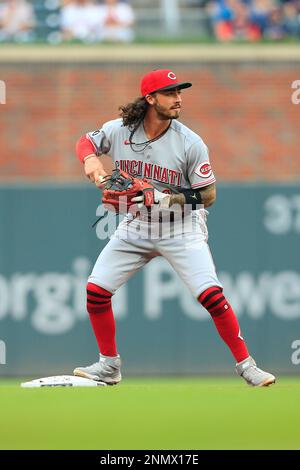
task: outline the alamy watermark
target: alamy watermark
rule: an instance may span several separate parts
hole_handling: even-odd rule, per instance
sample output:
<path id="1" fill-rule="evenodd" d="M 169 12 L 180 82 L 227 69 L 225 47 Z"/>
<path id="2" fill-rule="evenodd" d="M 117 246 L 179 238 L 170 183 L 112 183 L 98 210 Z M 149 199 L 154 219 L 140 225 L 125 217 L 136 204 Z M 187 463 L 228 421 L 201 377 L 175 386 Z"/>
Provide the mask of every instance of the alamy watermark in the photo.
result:
<path id="1" fill-rule="evenodd" d="M 291 348 L 295 350 L 292 354 L 291 357 L 291 362 L 295 365 L 299 365 L 300 363 L 300 339 L 296 339 L 298 340 L 294 340 L 291 345 Z"/>
<path id="2" fill-rule="evenodd" d="M 4 81 L 0 80 L 0 104 L 6 104 L 6 85 Z"/>
<path id="3" fill-rule="evenodd" d="M 293 104 L 298 105 L 300 104 L 300 80 L 296 80 L 292 82 L 291 88 L 296 90 L 292 93 L 291 97 L 291 100 Z"/>
<path id="4" fill-rule="evenodd" d="M 206 223 L 206 216 L 207 212 L 201 204 L 197 205 L 196 210 L 194 206 L 185 203 L 184 207 L 178 204 L 174 204 L 169 208 L 162 209 L 156 205 L 149 207 L 142 206 L 140 209 L 136 204 L 131 204 L 124 195 L 119 201 L 119 211 L 115 206 L 108 204 L 100 204 L 97 209 L 96 214 L 98 218 L 94 225 L 98 239 L 103 240 L 116 236 L 123 239 L 146 239 L 148 240 L 161 238 L 165 239 L 182 238 L 188 233 L 201 233 L 205 236 L 207 232 Z"/>
<path id="5" fill-rule="evenodd" d="M 2 340 L 0 340 L 0 365 L 5 365 L 6 363 L 6 345 L 4 341 Z"/>

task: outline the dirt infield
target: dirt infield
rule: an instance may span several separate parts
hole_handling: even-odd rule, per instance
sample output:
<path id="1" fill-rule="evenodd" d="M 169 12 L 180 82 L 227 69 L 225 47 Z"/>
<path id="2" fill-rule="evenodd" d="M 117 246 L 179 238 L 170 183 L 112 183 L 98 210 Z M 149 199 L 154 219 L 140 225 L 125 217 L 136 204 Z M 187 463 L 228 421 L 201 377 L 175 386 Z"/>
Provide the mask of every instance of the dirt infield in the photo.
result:
<path id="1" fill-rule="evenodd" d="M 56 62 L 63 63 L 86 62 L 129 63 L 141 63 L 162 61 L 167 62 L 196 62 L 200 61 L 213 62 L 231 61 L 236 62 L 246 61 L 271 62 L 277 61 L 284 62 L 300 62 L 300 48 L 298 44 L 258 44 L 252 45 L 202 44 L 176 45 L 129 45 L 124 46 L 108 45 L 63 45 L 59 46 L 37 45 L 1 45 L 0 63 L 33 62 Z"/>

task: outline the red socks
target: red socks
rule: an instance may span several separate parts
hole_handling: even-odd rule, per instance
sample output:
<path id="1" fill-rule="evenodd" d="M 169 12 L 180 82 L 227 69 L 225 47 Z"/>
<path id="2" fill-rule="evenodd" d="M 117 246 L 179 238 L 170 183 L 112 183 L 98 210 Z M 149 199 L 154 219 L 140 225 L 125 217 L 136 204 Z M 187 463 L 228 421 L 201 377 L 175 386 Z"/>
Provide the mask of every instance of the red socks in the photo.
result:
<path id="1" fill-rule="evenodd" d="M 221 337 L 230 349 L 237 362 L 240 362 L 247 358 L 249 355 L 245 342 L 241 335 L 239 324 L 232 308 L 224 296 L 222 288 L 215 286 L 207 289 L 199 296 L 198 300 L 208 311 L 210 313 L 218 331 Z"/>
<path id="2" fill-rule="evenodd" d="M 88 283 L 87 288 L 87 308 L 92 326 L 94 331 L 101 354 L 112 357 L 117 355 L 115 336 L 115 322 L 112 309 L 111 300 L 112 295 L 111 293 L 92 283 Z"/>
<path id="3" fill-rule="evenodd" d="M 245 342 L 241 335 L 238 321 L 230 305 L 224 296 L 221 288 L 217 286 L 209 288 L 200 295 L 198 299 L 201 304 L 206 308 L 211 315 L 218 331 L 221 337 L 230 349 L 237 362 L 241 362 L 249 356 Z M 112 294 L 104 289 L 92 283 L 88 283 L 87 288 L 87 308 L 92 326 L 96 337 L 101 354 L 112 357 L 117 356 L 117 352 L 115 336 L 115 322 L 112 309 L 111 300 Z"/>

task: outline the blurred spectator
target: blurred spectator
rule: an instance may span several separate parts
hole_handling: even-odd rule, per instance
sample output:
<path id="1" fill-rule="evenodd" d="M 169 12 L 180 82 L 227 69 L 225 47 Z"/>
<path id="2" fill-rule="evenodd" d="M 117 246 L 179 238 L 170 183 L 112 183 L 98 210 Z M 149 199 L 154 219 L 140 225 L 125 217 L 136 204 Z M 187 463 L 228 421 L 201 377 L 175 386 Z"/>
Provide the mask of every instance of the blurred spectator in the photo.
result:
<path id="1" fill-rule="evenodd" d="M 132 29 L 134 21 L 134 16 L 132 8 L 126 3 L 115 0 L 105 0 L 105 2 L 100 4 L 90 0 L 75 0 L 67 2 L 62 8 L 61 15 L 61 26 L 64 40 L 73 39 L 78 39 L 86 42 L 107 41 L 129 42 L 133 40 L 134 36 Z"/>
<path id="2" fill-rule="evenodd" d="M 101 40 L 107 41 L 130 42 L 134 39 L 134 33 L 132 27 L 135 20 L 133 9 L 130 5 L 118 0 L 105 0 L 103 5 L 100 6 L 101 24 L 101 29 L 100 36 Z"/>
<path id="3" fill-rule="evenodd" d="M 268 25 L 269 21 L 270 12 L 274 9 L 276 5 L 275 0 L 252 0 L 249 5 L 251 16 L 252 21 L 258 26 L 262 34 L 263 34 Z"/>
<path id="4" fill-rule="evenodd" d="M 244 40 L 255 41 L 261 38 L 261 32 L 259 28 L 251 19 L 250 10 L 248 6 L 244 3 L 237 0 L 228 0 L 231 8 L 233 12 L 232 25 L 232 34 L 234 39 L 239 39 Z"/>
<path id="5" fill-rule="evenodd" d="M 284 17 L 282 8 L 278 7 L 275 7 L 270 11 L 267 24 L 264 30 L 264 36 L 266 39 L 277 40 L 283 39 L 285 36 L 284 21 Z"/>
<path id="6" fill-rule="evenodd" d="M 92 0 L 73 0 L 68 2 L 62 7 L 61 14 L 61 24 L 63 39 L 67 40 L 72 39 L 77 39 L 88 42 L 96 41 L 99 37 L 100 21 L 99 8 Z"/>
<path id="7" fill-rule="evenodd" d="M 0 40 L 11 40 L 19 42 L 26 42 L 33 39 L 32 30 L 35 24 L 35 19 L 32 5 L 27 0 L 6 0 L 0 4 Z"/>
<path id="8" fill-rule="evenodd" d="M 254 41 L 260 39 L 261 35 L 259 27 L 251 20 L 250 9 L 246 4 L 238 0 L 229 0 L 225 1 L 221 0 L 221 1 L 213 3 L 212 8 L 210 5 L 210 12 L 213 22 L 213 28 L 216 38 L 221 41 L 242 40 Z"/>
<path id="9" fill-rule="evenodd" d="M 218 40 L 223 41 L 240 40 L 255 41 L 261 38 L 273 40 L 278 40 L 283 39 L 289 36 L 300 36 L 300 0 L 282 0 L 282 5 L 276 0 L 215 0 L 207 5 L 207 10 L 212 22 L 214 34 Z"/>
<path id="10" fill-rule="evenodd" d="M 283 9 L 284 17 L 283 24 L 285 32 L 290 36 L 295 37 L 300 37 L 300 5 L 298 2 L 298 8 L 296 2 L 289 1 L 284 3 L 282 7 Z"/>

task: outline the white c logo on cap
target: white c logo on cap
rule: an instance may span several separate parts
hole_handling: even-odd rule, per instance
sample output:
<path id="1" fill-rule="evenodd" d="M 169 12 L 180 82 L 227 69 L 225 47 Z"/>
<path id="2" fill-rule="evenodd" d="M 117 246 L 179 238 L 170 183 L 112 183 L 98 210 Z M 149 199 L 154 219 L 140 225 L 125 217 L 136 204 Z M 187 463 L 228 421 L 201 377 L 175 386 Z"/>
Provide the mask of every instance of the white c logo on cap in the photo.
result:
<path id="1" fill-rule="evenodd" d="M 168 74 L 168 78 L 173 79 L 171 80 L 176 80 L 176 76 L 175 75 L 173 72 L 169 72 Z"/>

